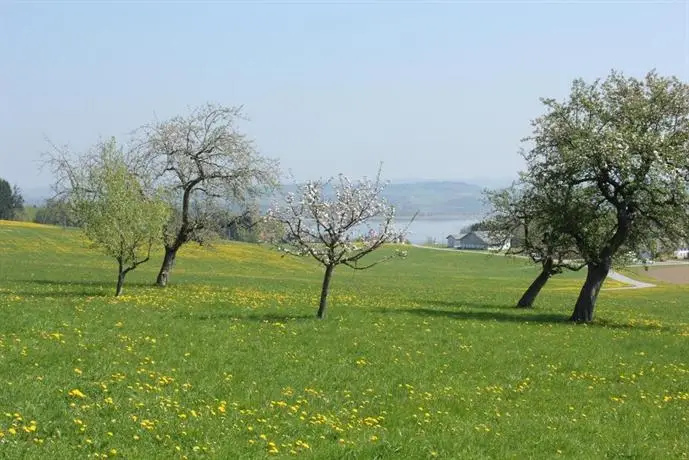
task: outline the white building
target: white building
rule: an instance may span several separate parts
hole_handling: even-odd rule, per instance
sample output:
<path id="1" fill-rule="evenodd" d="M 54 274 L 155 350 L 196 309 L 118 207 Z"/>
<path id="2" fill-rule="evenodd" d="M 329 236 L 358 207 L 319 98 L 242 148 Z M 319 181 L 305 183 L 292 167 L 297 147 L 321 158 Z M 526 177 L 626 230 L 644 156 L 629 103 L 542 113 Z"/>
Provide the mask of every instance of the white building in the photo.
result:
<path id="1" fill-rule="evenodd" d="M 468 233 L 456 235 L 448 235 L 447 238 L 448 243 L 447 247 L 451 248 L 464 249 L 502 251 L 510 249 L 510 240 L 504 241 L 504 242 L 491 237 L 489 233 L 484 231 L 474 231 Z"/>

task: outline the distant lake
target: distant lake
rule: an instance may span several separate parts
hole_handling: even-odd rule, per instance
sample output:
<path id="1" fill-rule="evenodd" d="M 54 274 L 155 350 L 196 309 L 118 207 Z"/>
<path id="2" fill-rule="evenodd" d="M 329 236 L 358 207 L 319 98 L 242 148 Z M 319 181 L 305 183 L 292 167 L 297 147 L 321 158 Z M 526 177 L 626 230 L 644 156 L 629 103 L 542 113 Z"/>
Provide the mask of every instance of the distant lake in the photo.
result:
<path id="1" fill-rule="evenodd" d="M 460 233 L 461 229 L 470 225 L 478 221 L 479 219 L 472 220 L 452 218 L 442 218 L 437 217 L 433 218 L 418 218 L 413 221 L 408 230 L 407 238 L 411 243 L 420 244 L 426 243 L 429 239 L 433 239 L 438 243 L 446 243 L 446 237 L 450 234 L 455 234 Z M 410 217 L 398 217 L 396 220 L 396 227 L 401 229 L 405 227 L 409 221 Z M 375 228 L 375 223 L 371 222 L 373 225 Z"/>
<path id="2" fill-rule="evenodd" d="M 472 219 L 468 217 L 463 218 L 434 216 L 436 217 L 417 217 L 410 225 L 407 232 L 406 239 L 415 244 L 424 244 L 431 238 L 437 243 L 444 244 L 448 243 L 446 237 L 450 234 L 456 234 L 460 233 L 462 229 L 474 223 L 478 222 L 481 218 L 476 218 Z M 381 222 L 377 220 L 372 219 L 365 224 L 361 224 L 353 229 L 353 236 L 367 233 L 369 229 L 377 230 Z M 395 228 L 401 230 L 405 228 L 411 218 L 410 216 L 396 217 L 395 224 Z"/>
<path id="3" fill-rule="evenodd" d="M 409 226 L 409 233 L 407 237 L 411 243 L 422 244 L 426 242 L 430 239 L 434 239 L 438 243 L 446 243 L 446 237 L 450 234 L 459 234 L 461 229 L 470 225 L 478 221 L 478 220 L 439 219 L 422 219 L 418 218 Z M 401 218 L 397 221 L 400 226 L 408 222 Z"/>

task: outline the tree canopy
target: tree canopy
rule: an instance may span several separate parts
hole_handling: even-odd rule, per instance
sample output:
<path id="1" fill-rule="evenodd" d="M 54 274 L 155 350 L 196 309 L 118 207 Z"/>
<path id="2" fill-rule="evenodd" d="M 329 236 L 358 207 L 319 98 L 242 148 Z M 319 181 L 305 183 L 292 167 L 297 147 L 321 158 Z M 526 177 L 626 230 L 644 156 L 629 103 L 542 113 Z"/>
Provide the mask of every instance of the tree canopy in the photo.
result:
<path id="1" fill-rule="evenodd" d="M 252 199 L 276 185 L 278 173 L 277 163 L 260 155 L 251 140 L 239 130 L 238 124 L 243 118 L 241 108 L 210 104 L 192 108 L 188 116 L 178 116 L 142 126 L 137 132 L 137 148 L 138 168 L 154 178 L 154 182 L 167 190 L 173 212 L 164 229 L 165 257 L 156 281 L 161 287 L 166 285 L 178 251 L 181 246 L 191 241 L 203 244 L 213 237 L 237 216 L 227 211 L 231 207 L 242 209 L 252 204 Z"/>
<path id="2" fill-rule="evenodd" d="M 278 244 L 285 253 L 296 255 L 309 255 L 325 267 L 319 307 L 317 314 L 318 318 L 324 318 L 332 273 L 337 265 L 345 265 L 354 269 L 368 269 L 390 257 L 360 263 L 364 257 L 390 242 L 401 242 L 406 231 L 395 229 L 395 209 L 381 195 L 384 188 L 379 172 L 375 180 L 365 179 L 355 182 L 343 175 L 324 181 L 310 181 L 298 187 L 297 193 L 288 193 L 283 204 L 276 203 L 268 214 L 268 219 L 282 225 L 286 235 Z M 332 198 L 326 196 L 325 190 L 332 187 Z M 371 221 L 378 221 L 377 226 L 372 226 Z"/>
<path id="3" fill-rule="evenodd" d="M 73 158 L 62 156 L 53 159 L 54 170 L 62 185 L 63 197 L 69 205 L 71 212 L 89 240 L 106 255 L 115 259 L 118 264 L 118 276 L 116 295 L 120 295 L 127 273 L 149 260 L 153 245 L 162 241 L 162 229 L 169 216 L 169 208 L 165 200 L 136 175 L 114 138 L 99 145 L 95 151 Z"/>
<path id="4" fill-rule="evenodd" d="M 587 276 L 571 317 L 574 321 L 591 321 L 600 288 L 612 266 L 613 259 L 623 251 L 644 249 L 657 240 L 673 245 L 686 238 L 689 225 L 689 86 L 675 77 L 661 77 L 654 70 L 641 79 L 627 77 L 613 70 L 606 79 L 587 83 L 580 79 L 574 81 L 568 98 L 560 103 L 554 99 L 542 99 L 546 113 L 533 121 L 534 133 L 524 140 L 533 145 L 523 153 L 527 167 L 522 177 L 523 184 L 543 196 L 556 197 L 555 207 L 539 204 L 534 208 L 539 220 L 552 232 L 572 245 L 587 266 Z"/>

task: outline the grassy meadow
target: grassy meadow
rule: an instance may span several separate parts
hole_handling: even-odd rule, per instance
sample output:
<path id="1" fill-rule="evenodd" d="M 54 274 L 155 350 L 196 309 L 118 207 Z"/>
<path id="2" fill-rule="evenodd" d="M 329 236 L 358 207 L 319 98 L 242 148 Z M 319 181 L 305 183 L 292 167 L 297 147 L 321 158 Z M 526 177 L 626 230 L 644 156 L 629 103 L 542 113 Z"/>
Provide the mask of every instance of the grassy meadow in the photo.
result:
<path id="1" fill-rule="evenodd" d="M 395 260 L 368 271 L 335 270 L 327 320 L 315 320 L 322 270 L 307 259 L 285 258 L 269 248 L 245 244 L 221 244 L 209 249 L 183 247 L 167 289 L 152 288 L 160 256 L 129 274 L 122 297 L 114 298 L 116 263 L 91 250 L 77 231 L 24 223 L 0 222 L 0 457 L 65 459 L 118 457 L 135 459 L 304 457 L 309 458 L 689 458 L 689 286 L 663 285 L 651 289 L 619 290 L 620 283 L 608 283 L 601 293 L 594 325 L 573 325 L 566 322 L 581 284 L 581 272 L 554 277 L 531 311 L 511 307 L 538 272 L 523 260 L 472 253 L 409 248 L 407 260 Z"/>

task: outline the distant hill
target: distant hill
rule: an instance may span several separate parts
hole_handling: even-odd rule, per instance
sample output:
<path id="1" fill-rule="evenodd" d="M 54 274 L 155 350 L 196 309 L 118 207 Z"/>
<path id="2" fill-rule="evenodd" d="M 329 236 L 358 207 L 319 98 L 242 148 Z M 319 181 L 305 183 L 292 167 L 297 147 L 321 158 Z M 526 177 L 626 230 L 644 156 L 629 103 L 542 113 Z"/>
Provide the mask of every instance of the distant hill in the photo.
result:
<path id="1" fill-rule="evenodd" d="M 418 211 L 420 217 L 468 217 L 483 213 L 485 209 L 482 200 L 483 187 L 462 182 L 447 182 L 422 182 L 399 184 L 391 184 L 385 189 L 384 196 L 397 207 L 397 211 L 400 216 L 411 215 Z"/>
<path id="2" fill-rule="evenodd" d="M 480 217 L 486 209 L 482 199 L 483 186 L 457 181 L 417 181 L 419 182 L 391 183 L 385 188 L 384 195 L 397 209 L 398 216 L 403 217 L 412 215 L 418 211 L 419 217 L 430 218 L 446 218 L 469 219 Z M 26 205 L 42 205 L 52 194 L 50 187 L 38 187 L 22 190 Z M 259 204 L 262 211 L 267 210 L 274 199 L 280 197 L 277 193 L 272 196 L 263 198 Z M 295 190 L 296 185 L 284 185 L 282 188 L 283 194 Z"/>
<path id="3" fill-rule="evenodd" d="M 478 185 L 452 181 L 420 181 L 405 183 L 392 183 L 387 186 L 383 194 L 387 200 L 396 206 L 398 217 L 410 216 L 419 211 L 419 217 L 430 218 L 452 218 L 467 219 L 479 217 L 484 214 L 486 208 L 482 200 L 482 192 L 485 188 Z M 280 196 L 276 193 L 274 196 L 266 198 L 261 201 L 262 210 L 267 209 L 274 198 Z M 295 185 L 284 185 L 282 189 L 283 193 L 295 191 Z"/>

